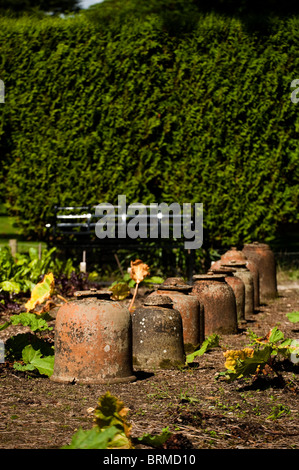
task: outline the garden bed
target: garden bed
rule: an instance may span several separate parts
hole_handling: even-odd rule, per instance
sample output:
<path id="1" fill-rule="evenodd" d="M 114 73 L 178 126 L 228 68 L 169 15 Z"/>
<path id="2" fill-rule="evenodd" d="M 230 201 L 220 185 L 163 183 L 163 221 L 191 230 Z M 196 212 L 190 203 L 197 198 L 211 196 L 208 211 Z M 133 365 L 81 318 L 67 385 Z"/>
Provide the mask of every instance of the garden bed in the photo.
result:
<path id="1" fill-rule="evenodd" d="M 299 367 L 288 360 L 283 360 L 279 363 L 284 383 L 271 373 L 255 380 L 251 378 L 228 383 L 222 378 L 216 379 L 216 375 L 224 370 L 224 357 L 222 348 L 214 348 L 198 358 L 191 366 L 184 369 L 156 371 L 152 373 L 138 372 L 136 381 L 125 384 L 99 385 L 59 384 L 33 373 L 17 371 L 8 363 L 0 364 L 0 387 L 1 392 L 0 415 L 0 449 L 55 449 L 69 444 L 74 433 L 78 428 L 91 429 L 93 422 L 93 409 L 97 406 L 98 398 L 108 390 L 124 402 L 129 409 L 128 419 L 132 426 L 132 432 L 135 448 L 147 448 L 136 440 L 145 433 L 160 434 L 167 426 L 174 436 L 163 446 L 167 448 L 197 449 L 251 449 L 258 448 L 293 449 L 298 448 L 299 424 L 298 415 Z M 223 348 L 238 349 L 249 344 L 248 328 L 261 337 L 277 324 L 287 338 L 299 338 L 298 324 L 290 323 L 285 314 L 299 309 L 299 288 L 294 285 L 280 285 L 279 297 L 268 305 L 260 307 L 260 311 L 248 318 L 246 329 L 235 335 L 223 335 L 219 343 Z M 26 331 L 26 327 L 18 326 L 0 332 L 0 339 L 6 339 L 13 334 Z M 7 313 L 0 318 L 0 324 L 7 320 Z M 53 332 L 48 338 L 53 341 Z"/>

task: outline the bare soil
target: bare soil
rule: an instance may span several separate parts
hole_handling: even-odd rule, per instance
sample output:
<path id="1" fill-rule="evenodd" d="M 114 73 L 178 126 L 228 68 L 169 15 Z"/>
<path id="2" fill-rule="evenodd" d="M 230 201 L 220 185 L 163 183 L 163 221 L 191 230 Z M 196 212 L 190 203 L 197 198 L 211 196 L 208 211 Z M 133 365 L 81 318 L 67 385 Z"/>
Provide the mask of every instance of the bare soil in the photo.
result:
<path id="1" fill-rule="evenodd" d="M 136 382 L 113 385 L 99 385 L 59 384 L 39 375 L 16 371 L 9 363 L 0 364 L 0 388 L 1 392 L 0 415 L 0 449 L 57 449 L 70 443 L 72 435 L 79 427 L 90 429 L 93 424 L 93 409 L 97 406 L 98 398 L 108 390 L 124 402 L 129 409 L 128 419 L 132 425 L 132 435 L 136 449 L 148 447 L 138 444 L 137 439 L 145 433 L 158 434 L 167 426 L 174 436 L 163 447 L 179 449 L 298 449 L 299 424 L 298 417 L 299 366 L 288 360 L 279 362 L 284 381 L 279 380 L 273 373 L 255 380 L 251 378 L 228 383 L 221 378 L 216 381 L 216 375 L 224 369 L 223 349 L 214 348 L 199 358 L 196 363 L 186 369 L 157 371 L 150 373 L 138 372 Z M 247 326 L 235 335 L 222 335 L 220 343 L 222 348 L 239 349 L 249 344 L 248 328 L 262 337 L 277 324 L 287 337 L 299 339 L 299 325 L 288 321 L 286 313 L 299 310 L 299 286 L 294 283 L 284 283 L 279 288 L 279 297 L 267 305 L 261 306 L 259 311 L 247 319 Z M 28 330 L 24 327 L 11 327 L 0 333 L 0 339 L 5 340 L 11 335 Z M 0 318 L 0 324 L 7 320 L 7 315 Z M 49 340 L 54 340 L 50 333 Z"/>

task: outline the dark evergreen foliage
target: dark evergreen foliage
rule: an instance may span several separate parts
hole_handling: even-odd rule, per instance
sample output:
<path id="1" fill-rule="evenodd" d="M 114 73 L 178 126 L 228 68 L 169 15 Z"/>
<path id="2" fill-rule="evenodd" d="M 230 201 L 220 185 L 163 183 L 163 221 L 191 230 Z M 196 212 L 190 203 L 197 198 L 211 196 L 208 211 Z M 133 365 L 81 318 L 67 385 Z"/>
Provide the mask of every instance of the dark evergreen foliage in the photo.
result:
<path id="1" fill-rule="evenodd" d="M 148 13 L 139 18 L 128 16 L 120 22 L 103 20 L 94 13 L 92 22 L 82 15 L 66 19 L 54 18 L 38 19 L 0 19 L 0 36 L 1 50 L 0 77 L 5 83 L 5 104 L 0 104 L 1 191 L 12 213 L 17 215 L 24 232 L 34 237 L 42 236 L 54 204 L 68 205 L 107 202 L 116 204 L 118 195 L 125 194 L 128 202 L 202 202 L 204 206 L 204 226 L 210 245 L 243 243 L 256 239 L 271 241 L 280 222 L 298 222 L 299 172 L 298 167 L 299 105 L 291 102 L 291 81 L 298 78 L 299 62 L 298 50 L 299 22 L 297 18 L 274 20 L 269 35 L 261 38 L 258 34 L 249 33 L 241 21 L 214 14 L 201 14 L 197 24 L 190 33 L 176 36 L 170 33 L 156 13 Z"/>

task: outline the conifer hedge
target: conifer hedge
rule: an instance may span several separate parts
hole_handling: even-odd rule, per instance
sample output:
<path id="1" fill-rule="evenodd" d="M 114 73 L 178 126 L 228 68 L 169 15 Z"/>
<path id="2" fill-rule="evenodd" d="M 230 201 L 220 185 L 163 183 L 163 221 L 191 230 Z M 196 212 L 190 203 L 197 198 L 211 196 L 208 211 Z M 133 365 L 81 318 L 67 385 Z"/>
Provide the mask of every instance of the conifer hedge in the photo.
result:
<path id="1" fill-rule="evenodd" d="M 299 77 L 299 19 L 295 18 L 276 22 L 267 36 L 247 32 L 240 21 L 210 14 L 201 16 L 197 29 L 186 35 L 171 38 L 154 15 L 126 21 L 117 27 L 94 24 L 81 14 L 71 18 L 21 19 L 0 18 L 0 78 L 5 82 L 5 103 L 0 105 L 1 193 L 13 215 L 17 215 L 24 234 L 42 237 L 55 204 L 67 205 L 96 204 L 100 202 L 117 203 L 117 196 L 125 193 L 128 202 L 202 202 L 204 206 L 204 227 L 212 245 L 245 243 L 254 239 L 269 241 L 274 237 L 279 223 L 298 221 L 299 172 L 298 167 L 299 105 L 291 102 L 291 81 Z"/>

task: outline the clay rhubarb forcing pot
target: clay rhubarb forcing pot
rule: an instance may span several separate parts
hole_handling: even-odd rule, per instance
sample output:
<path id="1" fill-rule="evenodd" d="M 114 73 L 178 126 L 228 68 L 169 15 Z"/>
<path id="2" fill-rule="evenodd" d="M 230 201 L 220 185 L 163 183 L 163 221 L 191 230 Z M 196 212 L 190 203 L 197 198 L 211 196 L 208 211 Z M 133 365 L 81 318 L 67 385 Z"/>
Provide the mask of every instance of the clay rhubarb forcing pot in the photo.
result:
<path id="1" fill-rule="evenodd" d="M 185 356 L 183 340 L 183 330 L 182 319 L 179 311 L 175 309 L 171 298 L 165 295 L 153 295 L 146 298 L 142 307 L 137 308 L 132 316 L 133 346 L 133 364 L 134 368 L 143 370 L 170 369 L 176 368 L 185 364 Z"/>
<path id="2" fill-rule="evenodd" d="M 237 313 L 235 296 L 233 290 L 225 280 L 225 274 L 218 274 L 208 273 L 206 274 L 193 276 L 193 285 L 192 294 L 198 298 L 199 302 L 203 305 L 204 311 L 205 336 L 208 336 L 214 333 L 225 334 L 233 334 L 237 333 Z"/>
<path id="3" fill-rule="evenodd" d="M 223 266 L 229 268 L 233 267 L 235 271 L 233 276 L 239 277 L 243 281 L 245 288 L 245 307 L 244 305 L 245 321 L 249 317 L 254 314 L 254 287 L 253 278 L 252 274 L 246 265 L 246 261 L 244 262 L 232 260 L 223 264 Z"/>
<path id="4" fill-rule="evenodd" d="M 277 297 L 277 289 L 276 266 L 275 258 L 274 254 L 268 245 L 261 243 L 255 242 L 251 244 L 245 244 L 242 251 L 247 258 L 251 261 L 255 263 L 258 269 L 259 275 L 260 303 L 264 303 Z"/>
<path id="5" fill-rule="evenodd" d="M 130 312 L 118 302 L 110 300 L 110 292 L 91 290 L 76 293 L 77 299 L 62 306 L 57 313 L 55 329 L 55 354 L 54 371 L 51 377 L 51 381 L 65 383 L 76 382 L 84 384 L 117 383 L 134 381 L 136 378 L 133 373 L 132 358 L 132 322 Z"/>
<path id="6" fill-rule="evenodd" d="M 260 304 L 260 293 L 259 276 L 259 272 L 258 267 L 255 262 L 251 259 L 249 259 L 243 251 L 239 250 L 235 247 L 230 247 L 232 248 L 221 256 L 221 260 L 216 263 L 224 264 L 232 260 L 238 262 L 245 262 L 247 267 L 251 273 L 253 277 L 254 291 L 254 310 L 257 310 Z"/>
<path id="7" fill-rule="evenodd" d="M 180 312 L 182 318 L 184 347 L 185 353 L 190 353 L 197 349 L 202 343 L 204 339 L 204 326 L 203 309 L 198 299 L 194 295 L 190 294 L 192 290 L 192 286 L 188 285 L 182 278 L 174 278 L 167 278 L 164 283 L 157 288 L 159 289 L 148 297 L 155 295 L 165 295 L 171 298 L 173 302 L 173 307 Z"/>
<path id="8" fill-rule="evenodd" d="M 234 292 L 236 303 L 237 315 L 238 323 L 241 327 L 245 321 L 245 287 L 244 283 L 241 278 L 233 275 L 237 271 L 233 268 L 223 266 L 218 268 L 212 265 L 211 270 L 215 274 L 225 274 L 225 281 L 230 285 Z"/>

